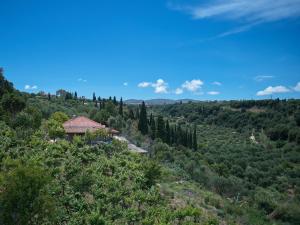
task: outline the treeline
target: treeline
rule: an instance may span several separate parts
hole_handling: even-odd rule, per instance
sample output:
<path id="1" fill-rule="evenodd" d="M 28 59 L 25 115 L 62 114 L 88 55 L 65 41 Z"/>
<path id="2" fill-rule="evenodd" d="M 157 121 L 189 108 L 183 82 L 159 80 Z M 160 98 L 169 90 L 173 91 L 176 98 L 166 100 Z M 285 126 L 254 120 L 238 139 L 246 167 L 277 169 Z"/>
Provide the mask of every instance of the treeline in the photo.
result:
<path id="1" fill-rule="evenodd" d="M 181 145 L 196 151 L 197 149 L 197 135 L 196 126 L 193 127 L 193 129 L 188 127 L 183 128 L 178 124 L 170 124 L 169 120 L 165 120 L 162 115 L 158 115 L 156 119 L 152 112 L 148 118 L 145 102 L 142 102 L 142 104 L 140 107 L 140 111 L 136 114 L 138 114 L 138 128 L 140 132 L 144 135 L 149 135 L 153 141 L 158 138 L 164 142 L 170 145 Z"/>
<path id="2" fill-rule="evenodd" d="M 246 131 L 251 132 L 252 130 L 259 131 L 263 130 L 271 140 L 275 141 L 280 140 L 300 143 L 300 100 L 282 100 L 277 99 L 273 100 L 265 100 L 255 101 L 253 100 L 237 102 L 239 101 L 219 102 L 209 102 L 193 103 L 169 105 L 157 107 L 153 107 L 154 110 L 162 115 L 176 117 L 185 117 L 189 123 L 205 123 L 213 125 L 223 126 L 233 128 L 239 131 Z"/>

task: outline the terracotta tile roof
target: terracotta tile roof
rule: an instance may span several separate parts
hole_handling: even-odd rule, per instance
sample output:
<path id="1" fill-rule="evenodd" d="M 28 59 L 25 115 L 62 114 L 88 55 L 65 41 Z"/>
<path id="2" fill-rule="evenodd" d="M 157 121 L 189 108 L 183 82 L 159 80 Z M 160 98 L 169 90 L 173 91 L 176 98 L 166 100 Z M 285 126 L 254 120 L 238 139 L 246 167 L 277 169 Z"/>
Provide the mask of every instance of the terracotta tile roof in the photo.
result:
<path id="1" fill-rule="evenodd" d="M 97 130 L 100 129 L 105 129 L 105 125 L 103 125 L 83 116 L 79 116 L 71 119 L 65 122 L 63 125 L 64 128 L 66 133 L 78 134 L 82 134 L 89 130 L 90 131 L 92 132 Z"/>

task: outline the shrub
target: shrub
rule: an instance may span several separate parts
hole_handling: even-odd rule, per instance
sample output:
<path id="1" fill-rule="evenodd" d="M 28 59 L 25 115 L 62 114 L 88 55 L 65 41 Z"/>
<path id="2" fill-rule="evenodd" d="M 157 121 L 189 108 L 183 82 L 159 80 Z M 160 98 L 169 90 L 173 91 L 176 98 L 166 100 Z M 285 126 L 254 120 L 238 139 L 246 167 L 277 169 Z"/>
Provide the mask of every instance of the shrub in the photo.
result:
<path id="1" fill-rule="evenodd" d="M 0 221 L 8 225 L 20 224 L 24 225 L 35 224 L 40 224 L 44 222 L 53 220 L 53 216 L 55 215 L 55 201 L 50 194 L 49 187 L 51 179 L 45 170 L 35 165 L 23 165 L 17 162 L 15 166 L 9 170 L 1 173 L 0 188 Z"/>

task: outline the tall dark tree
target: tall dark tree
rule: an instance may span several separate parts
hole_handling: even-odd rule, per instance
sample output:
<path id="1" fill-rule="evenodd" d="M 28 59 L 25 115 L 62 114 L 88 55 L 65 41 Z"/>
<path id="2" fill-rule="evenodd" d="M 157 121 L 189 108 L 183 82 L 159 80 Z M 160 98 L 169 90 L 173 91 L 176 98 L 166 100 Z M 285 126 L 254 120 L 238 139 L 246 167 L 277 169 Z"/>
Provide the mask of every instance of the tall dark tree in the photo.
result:
<path id="1" fill-rule="evenodd" d="M 173 126 L 170 126 L 170 144 L 173 144 L 174 142 L 174 130 Z"/>
<path id="2" fill-rule="evenodd" d="M 176 128 L 176 134 L 175 135 L 176 139 L 176 143 L 179 144 L 183 145 L 183 138 L 182 137 L 183 133 L 180 125 L 179 124 Z"/>
<path id="3" fill-rule="evenodd" d="M 187 129 L 185 129 L 185 131 L 183 133 L 183 138 L 182 142 L 183 140 L 182 144 L 187 147 L 187 142 L 188 136 L 187 138 L 188 134 Z"/>
<path id="4" fill-rule="evenodd" d="M 135 118 L 138 119 L 139 119 L 140 115 L 140 112 L 139 107 L 136 107 Z"/>
<path id="5" fill-rule="evenodd" d="M 166 125 L 166 129 L 165 140 L 167 144 L 170 144 L 171 143 L 171 139 L 170 128 L 169 122 L 167 119 Z"/>
<path id="6" fill-rule="evenodd" d="M 115 96 L 114 95 L 113 100 L 114 105 L 117 105 L 117 101 Z"/>
<path id="7" fill-rule="evenodd" d="M 143 135 L 144 133 L 144 135 L 148 133 L 148 129 L 147 114 L 145 103 L 143 100 L 142 104 L 139 118 L 138 128 L 141 132 Z"/>
<path id="8" fill-rule="evenodd" d="M 93 102 L 97 101 L 96 100 L 96 95 L 94 91 L 93 96 Z"/>
<path id="9" fill-rule="evenodd" d="M 152 114 L 151 113 L 150 119 L 150 123 L 151 135 L 151 139 L 154 140 L 156 136 L 156 125 L 155 120 Z"/>
<path id="10" fill-rule="evenodd" d="M 121 96 L 119 107 L 119 113 L 123 118 L 123 101 Z"/>
<path id="11" fill-rule="evenodd" d="M 68 100 L 73 98 L 72 94 L 70 92 L 66 92 L 65 95 L 65 100 Z"/>
<path id="12" fill-rule="evenodd" d="M 297 125 L 300 126 L 300 111 L 297 111 L 294 115 L 295 120 Z"/>
<path id="13" fill-rule="evenodd" d="M 160 114 L 157 119 L 157 134 L 156 136 L 162 140 L 165 141 L 165 125 L 163 117 Z"/>
<path id="14" fill-rule="evenodd" d="M 78 98 L 77 92 L 75 91 L 74 95 L 74 99 L 77 100 Z"/>
<path id="15" fill-rule="evenodd" d="M 193 148 L 193 133 L 191 129 L 189 131 L 189 137 L 188 146 L 189 148 Z"/>
<path id="16" fill-rule="evenodd" d="M 133 119 L 135 118 L 133 110 L 130 108 L 129 111 L 129 117 L 131 120 L 135 120 Z"/>
<path id="17" fill-rule="evenodd" d="M 48 100 L 50 101 L 51 100 L 51 96 L 49 92 L 48 94 Z"/>
<path id="18" fill-rule="evenodd" d="M 197 138 L 197 127 L 195 124 L 194 128 L 193 137 L 193 149 L 196 151 L 198 147 Z"/>

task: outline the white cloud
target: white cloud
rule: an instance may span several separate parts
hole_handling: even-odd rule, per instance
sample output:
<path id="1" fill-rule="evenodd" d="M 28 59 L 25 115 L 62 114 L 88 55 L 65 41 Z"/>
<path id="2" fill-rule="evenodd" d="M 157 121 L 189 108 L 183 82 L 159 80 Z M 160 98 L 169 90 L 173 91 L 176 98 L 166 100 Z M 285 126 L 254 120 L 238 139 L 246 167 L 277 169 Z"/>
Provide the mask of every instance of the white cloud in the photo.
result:
<path id="1" fill-rule="evenodd" d="M 190 81 L 186 81 L 182 84 L 182 88 L 192 92 L 195 92 L 204 84 L 203 81 L 202 81 L 198 79 L 196 79 L 198 80 L 194 79 Z"/>
<path id="2" fill-rule="evenodd" d="M 298 82 L 294 88 L 293 88 L 296 92 L 300 92 L 300 82 Z"/>
<path id="3" fill-rule="evenodd" d="M 34 90 L 38 88 L 37 85 L 31 85 L 33 86 L 29 85 L 25 85 L 24 89 L 27 90 Z"/>
<path id="4" fill-rule="evenodd" d="M 258 91 L 256 95 L 258 96 L 262 96 L 275 94 L 280 93 L 285 93 L 290 92 L 290 90 L 284 86 L 280 85 L 281 86 L 276 86 L 274 87 L 270 86 L 265 89 L 261 91 Z"/>
<path id="5" fill-rule="evenodd" d="M 268 75 L 260 75 L 255 77 L 254 76 L 254 80 L 258 82 L 262 82 L 262 81 L 274 78 L 274 76 Z"/>
<path id="6" fill-rule="evenodd" d="M 163 80 L 162 79 L 158 79 L 155 84 L 154 82 L 152 85 L 153 88 L 154 86 L 155 92 L 156 93 L 166 93 L 168 92 L 167 89 L 168 84 Z"/>
<path id="7" fill-rule="evenodd" d="M 214 17 L 217 17 L 230 20 L 249 21 L 253 22 L 256 21 L 260 21 L 265 22 L 274 21 L 300 16 L 300 0 L 276 0 L 278 1 L 270 0 L 213 0 L 210 4 L 189 6 L 177 8 L 186 11 L 192 15 L 196 19 L 202 19 Z"/>
<path id="8" fill-rule="evenodd" d="M 214 91 L 210 91 L 206 93 L 209 95 L 219 95 L 220 93 L 221 92 Z"/>
<path id="9" fill-rule="evenodd" d="M 128 86 L 128 82 L 124 82 L 123 85 L 124 86 Z"/>
<path id="10" fill-rule="evenodd" d="M 87 80 L 82 78 L 78 78 L 77 81 L 80 82 L 87 82 Z"/>
<path id="11" fill-rule="evenodd" d="M 158 79 L 155 83 L 147 82 L 142 82 L 138 84 L 138 87 L 141 88 L 153 87 L 154 88 L 154 92 L 157 93 L 168 93 L 167 89 L 168 87 L 168 83 L 167 83 L 162 79 Z"/>
<path id="12" fill-rule="evenodd" d="M 176 93 L 178 95 L 183 93 L 183 89 L 179 88 L 178 87 L 175 91 L 175 95 Z"/>
<path id="13" fill-rule="evenodd" d="M 151 86 L 151 83 L 149 82 L 142 82 L 138 84 L 138 87 L 143 88 L 145 88 Z"/>
<path id="14" fill-rule="evenodd" d="M 259 24 L 268 22 L 272 22 L 291 18 L 295 18 L 300 16 L 300 0 L 231 0 L 213 0 L 208 3 L 189 5 L 185 4 L 177 5 L 173 4 L 169 4 L 170 8 L 174 10 L 183 11 L 191 15 L 195 19 L 205 19 L 216 18 L 226 20 L 233 20 L 239 22 L 241 26 L 222 33 L 211 39 L 219 38 L 238 33 L 246 31 Z"/>
<path id="15" fill-rule="evenodd" d="M 220 82 L 216 81 L 211 84 L 215 85 L 220 86 L 223 84 Z"/>

